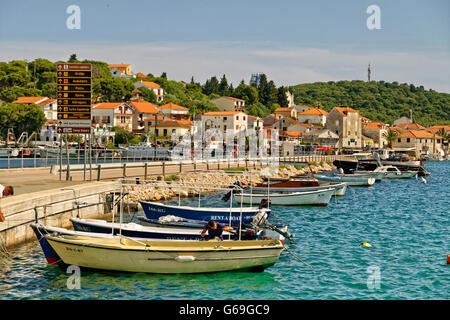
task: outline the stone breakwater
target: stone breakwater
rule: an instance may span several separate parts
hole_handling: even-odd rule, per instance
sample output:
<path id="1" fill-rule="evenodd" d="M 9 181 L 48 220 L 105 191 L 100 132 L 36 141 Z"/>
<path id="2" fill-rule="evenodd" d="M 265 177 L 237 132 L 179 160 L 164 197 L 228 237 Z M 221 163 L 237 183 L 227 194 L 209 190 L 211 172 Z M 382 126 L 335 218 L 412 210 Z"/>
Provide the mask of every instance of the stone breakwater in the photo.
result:
<path id="1" fill-rule="evenodd" d="M 199 172 L 186 173 L 179 175 L 173 175 L 165 179 L 160 175 L 156 182 L 144 182 L 139 186 L 125 186 L 123 191 L 129 194 L 124 198 L 126 204 L 123 209 L 132 211 L 141 210 L 137 200 L 152 201 L 163 201 L 178 198 L 194 197 L 200 194 L 213 192 L 219 190 L 211 188 L 227 188 L 239 180 L 245 186 L 264 182 L 267 178 L 274 179 L 287 179 L 296 176 L 300 176 L 310 174 L 311 170 L 315 173 L 333 170 L 337 168 L 327 163 L 322 163 L 308 167 L 289 165 L 281 165 L 277 168 L 252 169 L 238 173 L 222 171 L 206 172 L 199 173 Z"/>

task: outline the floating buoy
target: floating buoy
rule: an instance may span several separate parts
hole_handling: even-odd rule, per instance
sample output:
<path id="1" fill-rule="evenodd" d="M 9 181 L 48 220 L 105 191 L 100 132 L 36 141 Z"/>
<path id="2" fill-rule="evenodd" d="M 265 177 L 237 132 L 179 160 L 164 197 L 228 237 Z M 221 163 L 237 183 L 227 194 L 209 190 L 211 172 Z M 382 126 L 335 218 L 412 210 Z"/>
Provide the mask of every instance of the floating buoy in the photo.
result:
<path id="1" fill-rule="evenodd" d="M 447 257 L 447 263 L 449 266 L 450 262 L 450 254 L 448 254 Z"/>
<path id="2" fill-rule="evenodd" d="M 371 244 L 367 243 L 368 242 L 365 242 L 361 243 L 361 246 L 367 247 L 371 247 Z"/>

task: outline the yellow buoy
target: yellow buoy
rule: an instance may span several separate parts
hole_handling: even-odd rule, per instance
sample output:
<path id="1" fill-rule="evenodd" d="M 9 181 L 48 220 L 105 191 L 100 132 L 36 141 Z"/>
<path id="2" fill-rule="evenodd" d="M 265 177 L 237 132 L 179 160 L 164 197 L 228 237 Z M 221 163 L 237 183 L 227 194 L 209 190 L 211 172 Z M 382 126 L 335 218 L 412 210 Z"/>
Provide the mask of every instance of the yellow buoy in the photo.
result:
<path id="1" fill-rule="evenodd" d="M 367 243 L 368 242 L 365 242 L 361 243 L 361 246 L 367 247 L 371 247 L 371 244 Z"/>

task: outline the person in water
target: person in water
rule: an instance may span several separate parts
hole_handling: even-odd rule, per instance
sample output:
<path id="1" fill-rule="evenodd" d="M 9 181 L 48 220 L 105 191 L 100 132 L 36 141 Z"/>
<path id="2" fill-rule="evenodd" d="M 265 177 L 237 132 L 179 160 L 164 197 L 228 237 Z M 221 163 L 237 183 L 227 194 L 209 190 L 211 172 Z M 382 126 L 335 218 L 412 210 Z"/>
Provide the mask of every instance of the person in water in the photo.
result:
<path id="1" fill-rule="evenodd" d="M 12 186 L 4 186 L 0 184 L 0 199 L 7 196 L 12 195 L 14 194 L 14 190 Z M 1 207 L 0 208 L 0 222 L 6 221 L 5 220 L 5 218 L 2 212 Z"/>
<path id="2" fill-rule="evenodd" d="M 223 240 L 222 235 L 223 231 L 230 231 L 235 230 L 230 226 L 224 226 L 220 224 L 219 224 L 213 220 L 210 220 L 205 226 L 202 231 L 201 236 L 206 240 L 215 239 L 213 238 L 218 237 L 222 240 Z M 208 232 L 207 236 L 206 232 Z"/>

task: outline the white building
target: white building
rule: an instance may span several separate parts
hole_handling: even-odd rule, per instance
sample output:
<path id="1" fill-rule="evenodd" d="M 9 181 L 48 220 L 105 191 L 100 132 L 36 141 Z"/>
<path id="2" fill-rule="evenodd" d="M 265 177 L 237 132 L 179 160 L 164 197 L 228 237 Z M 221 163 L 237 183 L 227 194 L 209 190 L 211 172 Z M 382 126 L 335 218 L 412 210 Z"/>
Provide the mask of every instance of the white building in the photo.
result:
<path id="1" fill-rule="evenodd" d="M 116 126 L 121 127 L 128 131 L 132 131 L 133 118 L 134 114 L 134 110 L 126 103 L 122 103 L 118 102 L 116 103 L 100 103 L 94 104 L 91 110 L 92 124 L 95 125 L 105 125 L 109 128 Z"/>
<path id="2" fill-rule="evenodd" d="M 232 97 L 231 97 L 224 96 L 219 98 L 213 99 L 210 101 L 214 104 L 222 111 L 243 111 L 245 107 L 245 100 Z"/>
<path id="3" fill-rule="evenodd" d="M 131 65 L 129 64 L 112 64 L 108 66 L 111 72 L 113 77 L 118 77 L 133 78 L 136 77 L 132 74 L 131 69 Z"/>
<path id="4" fill-rule="evenodd" d="M 154 92 L 157 98 L 157 102 L 162 102 L 164 97 L 164 89 L 158 84 L 154 82 L 141 80 L 136 82 L 135 83 L 135 87 L 138 88 L 144 87 Z"/>
<path id="5" fill-rule="evenodd" d="M 169 104 L 162 105 L 157 107 L 158 111 L 169 118 L 175 120 L 190 120 L 189 109 L 185 107 L 180 106 L 173 103 L 167 103 Z"/>
<path id="6" fill-rule="evenodd" d="M 209 129 L 219 129 L 222 133 L 224 139 L 225 139 L 227 130 L 232 130 L 233 134 L 237 134 L 242 131 L 245 132 L 247 129 L 248 119 L 248 115 L 242 112 L 238 111 L 221 111 L 217 112 L 209 112 L 205 113 L 201 116 L 202 126 L 205 131 Z"/>
<path id="7" fill-rule="evenodd" d="M 309 109 L 299 113 L 297 113 L 297 120 L 300 122 L 307 123 L 320 124 L 325 125 L 328 113 L 328 112 L 319 107 L 317 108 L 309 108 Z"/>
<path id="8" fill-rule="evenodd" d="M 260 118 L 256 116 L 248 115 L 248 119 L 247 128 L 249 129 L 253 129 L 256 131 L 262 130 L 263 128 L 263 120 Z"/>
<path id="9" fill-rule="evenodd" d="M 50 98 L 46 97 L 18 97 L 18 99 L 14 101 L 13 102 L 13 103 L 22 104 L 34 104 L 39 105 L 44 113 L 47 120 L 48 121 L 58 120 L 57 119 L 57 100 L 55 99 Z"/>

